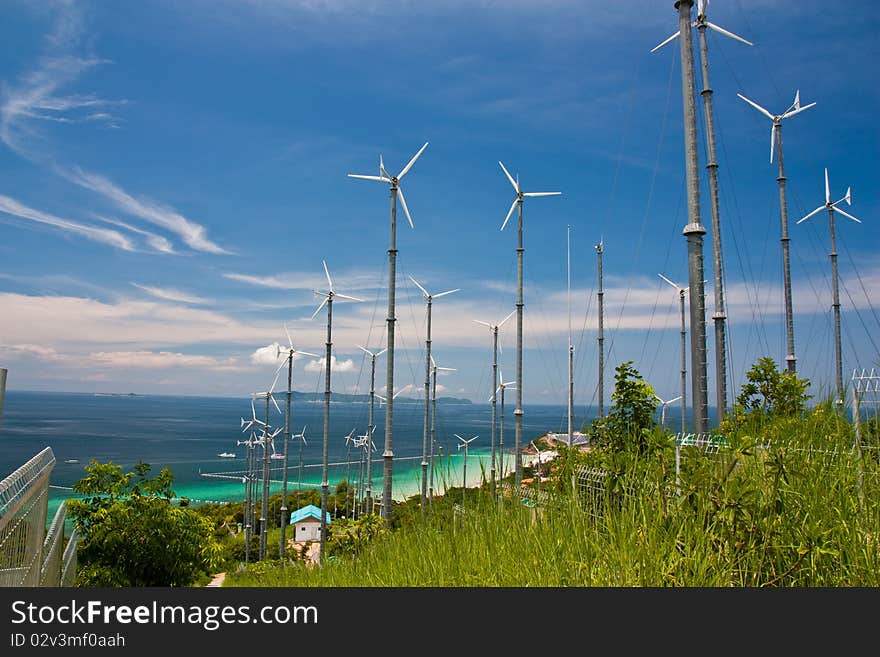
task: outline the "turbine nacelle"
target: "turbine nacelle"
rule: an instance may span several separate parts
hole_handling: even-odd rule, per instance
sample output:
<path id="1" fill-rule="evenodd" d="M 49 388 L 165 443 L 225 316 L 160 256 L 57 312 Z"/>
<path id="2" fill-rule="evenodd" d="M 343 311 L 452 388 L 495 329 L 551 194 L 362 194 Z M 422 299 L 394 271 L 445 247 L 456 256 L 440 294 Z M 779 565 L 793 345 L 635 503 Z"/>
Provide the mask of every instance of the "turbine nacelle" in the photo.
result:
<path id="1" fill-rule="evenodd" d="M 851 189 L 849 186 L 844 197 L 833 202 L 830 199 L 830 188 L 827 167 L 825 170 L 825 203 L 814 210 L 795 223 L 800 224 L 823 210 L 827 210 L 830 212 L 836 212 L 858 223 L 862 223 L 861 220 L 850 214 L 838 207 L 840 203 L 845 201 L 847 205 L 851 205 Z"/>
<path id="2" fill-rule="evenodd" d="M 523 192 L 520 186 L 518 176 L 515 180 L 500 160 L 499 163 L 500 166 L 516 192 L 515 198 L 500 229 L 503 231 L 512 215 L 515 208 L 518 204 L 522 203 L 524 197 L 534 197 L 560 195 L 562 192 Z"/>
<path id="3" fill-rule="evenodd" d="M 400 181 L 411 168 L 415 162 L 420 156 L 427 146 L 428 142 L 425 143 L 400 172 L 397 176 L 391 176 L 384 167 L 384 163 L 381 153 L 379 168 L 380 175 L 376 176 L 356 174 L 348 174 L 349 177 L 387 183 L 391 185 L 391 189 L 395 191 L 397 198 L 400 202 L 411 228 L 414 227 L 411 216 L 409 211 L 400 185 Z"/>

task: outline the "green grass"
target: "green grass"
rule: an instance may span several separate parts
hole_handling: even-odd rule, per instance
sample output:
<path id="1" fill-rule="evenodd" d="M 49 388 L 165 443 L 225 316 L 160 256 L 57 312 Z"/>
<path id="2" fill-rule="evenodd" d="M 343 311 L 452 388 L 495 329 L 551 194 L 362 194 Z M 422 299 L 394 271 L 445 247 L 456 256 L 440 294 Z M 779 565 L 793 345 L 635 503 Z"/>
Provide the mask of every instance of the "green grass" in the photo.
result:
<path id="1" fill-rule="evenodd" d="M 438 499 L 423 521 L 418 509 L 405 514 L 410 520 L 362 545 L 356 554 L 336 554 L 317 567 L 266 562 L 251 565 L 227 576 L 224 586 L 293 587 L 531 587 L 829 587 L 880 586 L 880 521 L 877 459 L 860 460 L 851 450 L 828 444 L 813 449 L 784 447 L 757 448 L 748 440 L 733 439 L 733 448 L 713 457 L 691 448 L 682 452 L 679 496 L 675 494 L 674 452 L 669 449 L 631 460 L 607 481 L 606 492 L 594 501 L 569 491 L 552 494 L 546 503 L 534 510 L 509 499 L 500 505 L 484 490 L 470 490 L 465 515 L 454 516 L 451 503 L 460 501 L 460 489 Z"/>

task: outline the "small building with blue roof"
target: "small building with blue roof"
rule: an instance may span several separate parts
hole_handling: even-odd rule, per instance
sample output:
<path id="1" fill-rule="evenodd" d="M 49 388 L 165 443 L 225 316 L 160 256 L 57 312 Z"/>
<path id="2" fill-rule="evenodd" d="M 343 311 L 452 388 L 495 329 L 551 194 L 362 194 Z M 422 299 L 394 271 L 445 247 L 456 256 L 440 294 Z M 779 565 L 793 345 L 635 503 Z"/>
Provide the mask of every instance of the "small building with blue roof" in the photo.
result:
<path id="1" fill-rule="evenodd" d="M 294 535 L 291 539 L 297 542 L 320 541 L 321 527 L 321 509 L 311 504 L 309 504 L 291 513 L 289 521 L 289 525 L 294 527 Z M 330 527 L 331 521 L 330 512 L 326 512 L 326 525 Z"/>

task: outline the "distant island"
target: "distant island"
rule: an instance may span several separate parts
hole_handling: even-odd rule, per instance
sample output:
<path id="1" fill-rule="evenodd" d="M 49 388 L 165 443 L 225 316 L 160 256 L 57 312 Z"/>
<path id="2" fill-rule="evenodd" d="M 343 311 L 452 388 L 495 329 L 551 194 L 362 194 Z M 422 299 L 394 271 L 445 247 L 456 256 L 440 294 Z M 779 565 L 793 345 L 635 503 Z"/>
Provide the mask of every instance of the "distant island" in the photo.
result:
<path id="1" fill-rule="evenodd" d="M 352 394 L 331 392 L 331 401 L 340 402 L 359 402 L 368 403 L 370 400 L 370 394 Z M 324 401 L 324 392 L 306 392 L 292 391 L 292 400 L 312 402 Z M 462 398 L 446 397 L 438 397 L 436 400 L 438 404 L 472 404 L 471 400 Z M 399 397 L 394 400 L 396 404 L 402 404 L 415 403 L 424 404 L 424 399 L 408 397 Z M 377 396 L 375 400 L 377 405 L 384 403 Z"/>
<path id="2" fill-rule="evenodd" d="M 142 396 L 135 393 L 113 393 L 95 392 L 93 396 L 103 396 L 126 397 L 137 397 Z"/>

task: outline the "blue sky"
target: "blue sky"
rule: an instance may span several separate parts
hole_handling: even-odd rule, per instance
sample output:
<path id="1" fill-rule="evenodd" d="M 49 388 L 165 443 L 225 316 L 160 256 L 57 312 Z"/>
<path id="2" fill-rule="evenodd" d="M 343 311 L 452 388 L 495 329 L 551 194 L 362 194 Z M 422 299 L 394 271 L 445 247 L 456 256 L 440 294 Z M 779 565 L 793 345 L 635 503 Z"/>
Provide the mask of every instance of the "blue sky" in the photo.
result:
<path id="1" fill-rule="evenodd" d="M 678 43 L 649 51 L 678 28 L 673 1 L 385 2 L 274 0 L 117 3 L 5 1 L 0 32 L 0 360 L 12 389 L 245 396 L 272 383 L 274 342 L 286 343 L 285 322 L 297 348 L 323 355 L 327 316 L 314 317 L 325 259 L 337 290 L 365 301 L 333 303 L 334 391 L 368 392 L 369 364 L 357 344 L 378 350 L 385 345 L 389 208 L 387 185 L 347 177 L 347 173 L 377 174 L 379 154 L 395 174 L 425 142 L 430 143 L 402 183 L 415 228 L 398 213 L 396 387 L 417 398 L 424 386 L 425 303 L 411 276 L 433 293 L 461 288 L 432 304 L 432 352 L 438 364 L 458 370 L 440 378 L 440 394 L 487 402 L 491 389 L 491 334 L 473 319 L 496 323 L 513 310 L 516 298 L 516 219 L 500 230 L 514 193 L 497 162 L 502 161 L 528 191 L 562 191 L 560 196 L 525 200 L 524 403 L 566 403 L 568 327 L 575 347 L 575 404 L 578 409 L 597 401 L 596 242 L 604 241 L 606 405 L 616 365 L 630 359 L 664 399 L 679 391 L 679 297 L 657 274 L 687 285 L 686 210 Z M 754 42 L 751 46 L 708 32 L 718 157 L 731 397 L 758 356 L 785 357 L 776 165 L 769 162 L 770 121 L 736 97 L 740 92 L 777 114 L 790 106 L 796 90 L 816 106 L 783 122 L 798 366 L 819 395 L 833 384 L 834 360 L 827 214 L 794 223 L 824 201 L 824 167 L 828 167 L 834 200 L 852 188 L 850 212 L 864 223 L 837 219 L 845 372 L 878 365 L 880 266 L 878 259 L 878 10 L 872 1 L 716 0 L 707 7 L 709 20 Z M 322 392 L 321 364 L 305 356 L 296 363 L 294 388 Z M 515 318 L 502 326 L 500 365 L 506 380 L 515 378 Z M 702 222 L 711 229 L 701 100 L 698 95 Z M 705 236 L 707 318 L 712 316 L 712 230 Z M 707 320 L 709 401 L 714 404 L 713 331 Z M 571 226 L 571 294 L 567 290 L 566 245 Z M 384 392 L 384 360 L 377 360 L 377 392 Z"/>

